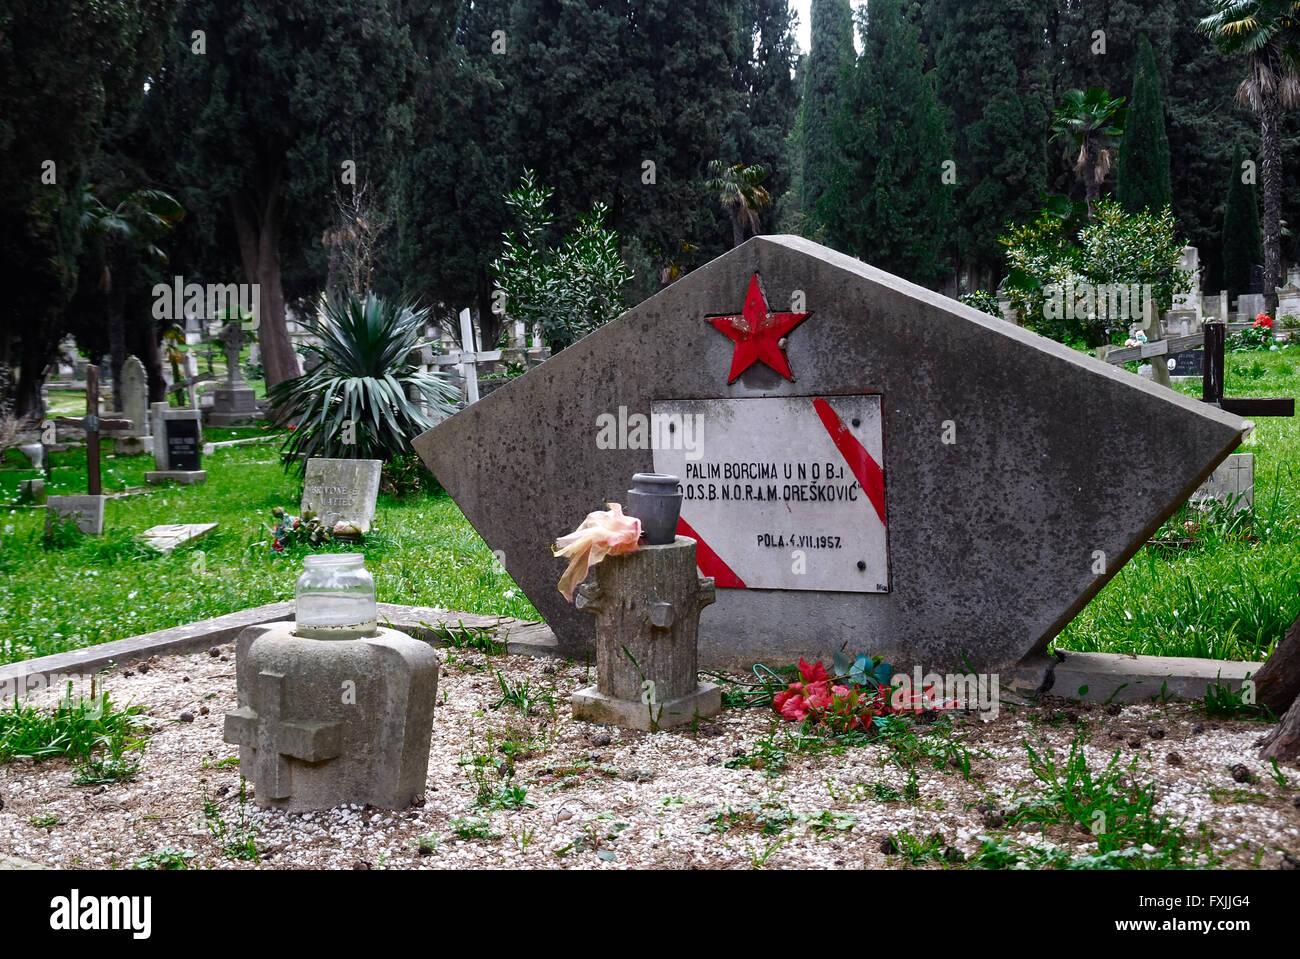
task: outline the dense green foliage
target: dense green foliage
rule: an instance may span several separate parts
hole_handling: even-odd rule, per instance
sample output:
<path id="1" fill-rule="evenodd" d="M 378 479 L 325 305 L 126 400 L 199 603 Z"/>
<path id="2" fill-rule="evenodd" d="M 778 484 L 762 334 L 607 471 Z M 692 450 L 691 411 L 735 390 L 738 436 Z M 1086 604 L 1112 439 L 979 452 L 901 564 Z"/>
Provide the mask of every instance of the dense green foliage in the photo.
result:
<path id="1" fill-rule="evenodd" d="M 1074 233 L 1071 222 L 1044 210 L 1033 223 L 1018 225 L 1003 239 L 1013 279 L 1007 292 L 1027 327 L 1063 342 L 1094 346 L 1106 344 L 1138 323 L 1142 315 L 1130 297 L 1126 298 L 1129 312 L 1113 315 L 1090 301 L 1075 299 L 1071 291 L 1108 290 L 1116 286 L 1150 285 L 1152 298 L 1158 309 L 1168 309 L 1174 295 L 1190 288 L 1190 275 L 1177 267 L 1184 244 L 1176 233 L 1174 221 L 1168 207 L 1156 216 L 1150 213 L 1126 214 L 1116 202 L 1098 201 L 1093 220 Z"/>
<path id="2" fill-rule="evenodd" d="M 856 58 L 853 39 L 853 14 L 848 0 L 812 0 L 810 11 L 810 51 L 803 69 L 803 85 L 799 132 L 802 151 L 800 204 L 806 223 L 805 234 L 816 239 L 826 236 L 826 227 L 836 215 L 835 202 L 848 185 L 844 180 L 847 173 L 840 158 L 841 123 Z"/>
<path id="3" fill-rule="evenodd" d="M 1149 40 L 1144 35 L 1141 39 L 1124 140 L 1118 163 L 1116 198 L 1122 207 L 1130 213 L 1157 212 L 1171 205 L 1170 156 L 1158 70 Z"/>
<path id="4" fill-rule="evenodd" d="M 619 254 L 617 234 L 605 228 L 606 207 L 598 202 L 579 222 L 577 229 L 556 248 L 547 248 L 544 239 L 553 220 L 548 205 L 555 191 L 538 185 L 534 171 L 526 171 L 519 187 L 504 198 L 517 221 L 517 232 L 506 232 L 502 257 L 492 264 L 498 288 L 505 294 L 505 313 L 510 319 L 523 321 L 528 329 L 540 324 L 548 346 L 559 351 L 619 315 L 624 306 L 623 289 L 632 278 Z"/>
<path id="5" fill-rule="evenodd" d="M 1234 297 L 1247 290 L 1251 268 L 1261 262 L 1262 248 L 1258 199 L 1254 182 L 1247 182 L 1248 176 L 1246 170 L 1247 156 L 1239 145 L 1229 168 L 1227 193 L 1224 208 L 1222 234 L 1223 286 Z"/>

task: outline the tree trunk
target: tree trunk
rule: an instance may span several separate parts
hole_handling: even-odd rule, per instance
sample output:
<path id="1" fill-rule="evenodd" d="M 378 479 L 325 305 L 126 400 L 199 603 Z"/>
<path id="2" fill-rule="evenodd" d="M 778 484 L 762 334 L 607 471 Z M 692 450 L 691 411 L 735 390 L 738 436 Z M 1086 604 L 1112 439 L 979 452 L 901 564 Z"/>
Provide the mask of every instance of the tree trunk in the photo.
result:
<path id="1" fill-rule="evenodd" d="M 243 192 L 234 194 L 230 199 L 246 281 L 259 284 L 258 335 L 261 346 L 267 388 L 299 375 L 286 325 L 279 246 L 283 223 L 282 177 L 277 166 L 263 197 L 257 198 Z"/>
<path id="2" fill-rule="evenodd" d="M 49 363 L 55 348 L 47 344 L 42 329 L 28 329 L 22 337 L 20 348 L 19 375 L 14 391 L 15 415 L 24 422 L 41 421 L 46 414 L 41 395 L 44 370 Z"/>
<path id="3" fill-rule="evenodd" d="M 1262 235 L 1264 259 L 1265 310 L 1273 313 L 1277 306 L 1276 288 L 1281 285 L 1281 197 L 1282 175 L 1281 138 L 1281 111 L 1277 96 L 1274 94 L 1266 98 L 1261 115 L 1261 153 L 1260 176 L 1262 187 Z"/>
<path id="4" fill-rule="evenodd" d="M 480 349 L 484 351 L 495 350 L 505 330 L 506 317 L 502 314 L 494 313 L 492 309 L 493 301 L 493 287 L 489 271 L 485 269 L 480 271 L 476 283 L 476 296 L 481 344 Z"/>
<path id="5" fill-rule="evenodd" d="M 145 321 L 145 333 L 142 345 L 142 359 L 146 369 L 149 403 L 166 401 L 166 384 L 162 374 L 162 365 L 163 361 L 158 328 L 152 318 Z"/>
<path id="6" fill-rule="evenodd" d="M 743 219 L 740 210 L 732 208 L 731 215 L 733 230 L 733 248 L 742 244 L 745 240 L 745 232 Z"/>
<path id="7" fill-rule="evenodd" d="M 1297 699 L 1290 707 L 1279 725 L 1268 734 L 1262 742 L 1261 759 L 1271 759 L 1281 762 L 1290 761 L 1300 757 L 1300 699 Z"/>
<path id="8" fill-rule="evenodd" d="M 1300 695 L 1300 618 L 1298 618 L 1264 665 L 1254 677 L 1257 704 L 1266 707 L 1276 715 L 1281 715 Z"/>
<path id="9" fill-rule="evenodd" d="M 108 329 L 109 333 L 109 374 L 112 384 L 112 409 L 122 411 L 120 392 L 122 370 L 126 357 L 126 334 L 124 314 L 125 308 L 124 300 L 125 292 L 121 285 L 111 285 L 111 281 L 106 297 Z"/>

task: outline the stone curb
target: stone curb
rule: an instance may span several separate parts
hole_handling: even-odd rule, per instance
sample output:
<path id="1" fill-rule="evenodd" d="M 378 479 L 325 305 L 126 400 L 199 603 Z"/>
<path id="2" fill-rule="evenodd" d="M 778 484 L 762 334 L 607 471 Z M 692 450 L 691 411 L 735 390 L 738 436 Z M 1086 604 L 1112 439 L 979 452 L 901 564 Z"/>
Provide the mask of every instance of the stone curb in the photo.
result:
<path id="1" fill-rule="evenodd" d="M 197 651 L 230 642 L 246 627 L 288 620 L 293 617 L 294 603 L 283 601 L 104 644 L 0 666 L 0 701 L 9 697 L 18 689 L 41 689 L 49 685 L 48 677 L 69 677 L 94 674 L 111 667 L 123 665 L 155 656 Z M 559 646 L 552 632 L 541 623 L 531 623 L 510 617 L 471 614 L 443 609 L 380 603 L 378 607 L 379 622 L 435 644 L 434 627 L 443 626 L 503 631 L 508 653 L 548 656 L 559 655 Z"/>
<path id="2" fill-rule="evenodd" d="M 1025 700 L 1047 695 L 1092 702 L 1136 702 L 1164 697 L 1191 700 L 1203 700 L 1207 687 L 1218 683 L 1237 691 L 1263 664 L 1178 657 L 1136 656 L 1126 654 L 1061 652 L 1056 660 L 1027 663 L 1001 678 L 1003 697 Z M 291 619 L 294 603 L 280 602 L 74 651 L 0 666 L 0 701 L 12 695 L 16 689 L 46 687 L 45 677 L 85 675 L 159 655 L 197 651 L 229 642 L 247 627 Z M 508 653 L 552 657 L 572 657 L 547 625 L 509 617 L 471 614 L 437 608 L 379 603 L 377 616 L 382 624 L 438 645 L 435 628 L 456 626 L 502 633 Z"/>

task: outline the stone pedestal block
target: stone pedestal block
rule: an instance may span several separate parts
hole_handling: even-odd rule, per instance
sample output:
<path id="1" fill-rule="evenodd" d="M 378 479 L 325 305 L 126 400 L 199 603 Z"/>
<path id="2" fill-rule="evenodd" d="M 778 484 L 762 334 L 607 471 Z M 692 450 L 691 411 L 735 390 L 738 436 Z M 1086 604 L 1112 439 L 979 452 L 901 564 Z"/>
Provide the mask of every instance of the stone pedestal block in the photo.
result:
<path id="1" fill-rule="evenodd" d="M 431 646 L 392 629 L 380 628 L 376 637 L 341 641 L 305 639 L 294 636 L 294 622 L 248 627 L 237 639 L 236 671 L 239 709 L 225 716 L 224 740 L 240 746 L 240 772 L 255 782 L 255 801 L 259 806 L 290 811 L 322 809 L 345 804 L 368 804 L 387 809 L 403 809 L 425 792 L 439 661 Z"/>
<path id="2" fill-rule="evenodd" d="M 714 580 L 698 576 L 696 568 L 696 541 L 679 535 L 673 544 L 643 547 L 633 554 L 610 556 L 593 568 L 596 581 L 583 584 L 575 594 L 576 607 L 596 617 L 597 685 L 576 692 L 571 700 L 576 718 L 647 730 L 666 728 L 717 714 L 721 707 L 720 690 L 715 686 L 697 681 L 697 639 L 700 610 L 715 601 Z"/>
<path id="3" fill-rule="evenodd" d="M 261 416 L 253 389 L 241 386 L 224 386 L 215 390 L 213 405 L 207 417 L 210 426 L 227 426 L 254 422 Z"/>

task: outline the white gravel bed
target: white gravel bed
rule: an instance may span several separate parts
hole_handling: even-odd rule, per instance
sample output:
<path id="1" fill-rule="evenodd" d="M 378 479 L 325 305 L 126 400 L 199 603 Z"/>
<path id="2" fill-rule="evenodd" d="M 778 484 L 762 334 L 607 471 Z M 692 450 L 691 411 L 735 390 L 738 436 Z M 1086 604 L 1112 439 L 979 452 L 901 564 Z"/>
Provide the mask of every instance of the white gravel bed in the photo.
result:
<path id="1" fill-rule="evenodd" d="M 1049 702 L 1030 709 L 1005 707 L 991 723 L 958 716 L 950 737 L 961 740 L 970 758 L 970 780 L 951 762 L 940 771 L 931 759 L 916 763 L 915 801 L 905 800 L 909 777 L 888 746 L 873 743 L 836 754 L 787 753 L 785 769 L 774 775 L 735 762 L 794 729 L 766 709 L 730 709 L 696 729 L 641 734 L 572 720 L 568 694 L 594 680 L 585 665 L 445 647 L 424 803 L 400 812 L 350 806 L 301 815 L 260 810 L 250 798 L 241 807 L 237 748 L 222 741 L 223 714 L 236 707 L 233 645 L 207 653 L 159 658 L 107 672 L 101 677 L 115 702 L 146 704 L 152 732 L 135 781 L 97 786 L 73 786 L 73 765 L 61 760 L 0 764 L 0 853 L 63 868 L 125 868 L 163 849 L 189 853 L 190 868 L 903 868 L 913 865 L 888 838 L 903 830 L 918 838 L 938 835 L 945 855 L 925 860 L 919 868 L 949 868 L 979 850 L 983 835 L 1089 856 L 1098 848 L 1086 830 L 1045 835 L 1022 826 L 1003 829 L 997 811 L 1040 791 L 1023 740 L 1063 765 L 1080 724 L 1089 731 L 1086 755 L 1095 774 L 1118 748 L 1124 765 L 1137 758 L 1133 782 L 1156 784 L 1159 811 L 1194 835 L 1203 824 L 1223 867 L 1295 868 L 1300 852 L 1300 770 L 1281 767 L 1282 786 L 1254 744 L 1266 727 L 1257 722 L 1209 719 L 1194 703 L 1109 707 Z M 255 830 L 256 862 L 228 857 L 213 838 L 204 817 L 204 796 L 215 803 L 228 829 L 237 829 L 242 815 Z M 479 769 L 492 791 L 522 786 L 528 804 L 516 809 L 477 805 L 472 777 L 474 755 L 492 758 Z M 500 700 L 496 671 L 553 699 L 524 715 Z M 510 766 L 498 745 L 511 734 L 533 745 Z"/>

